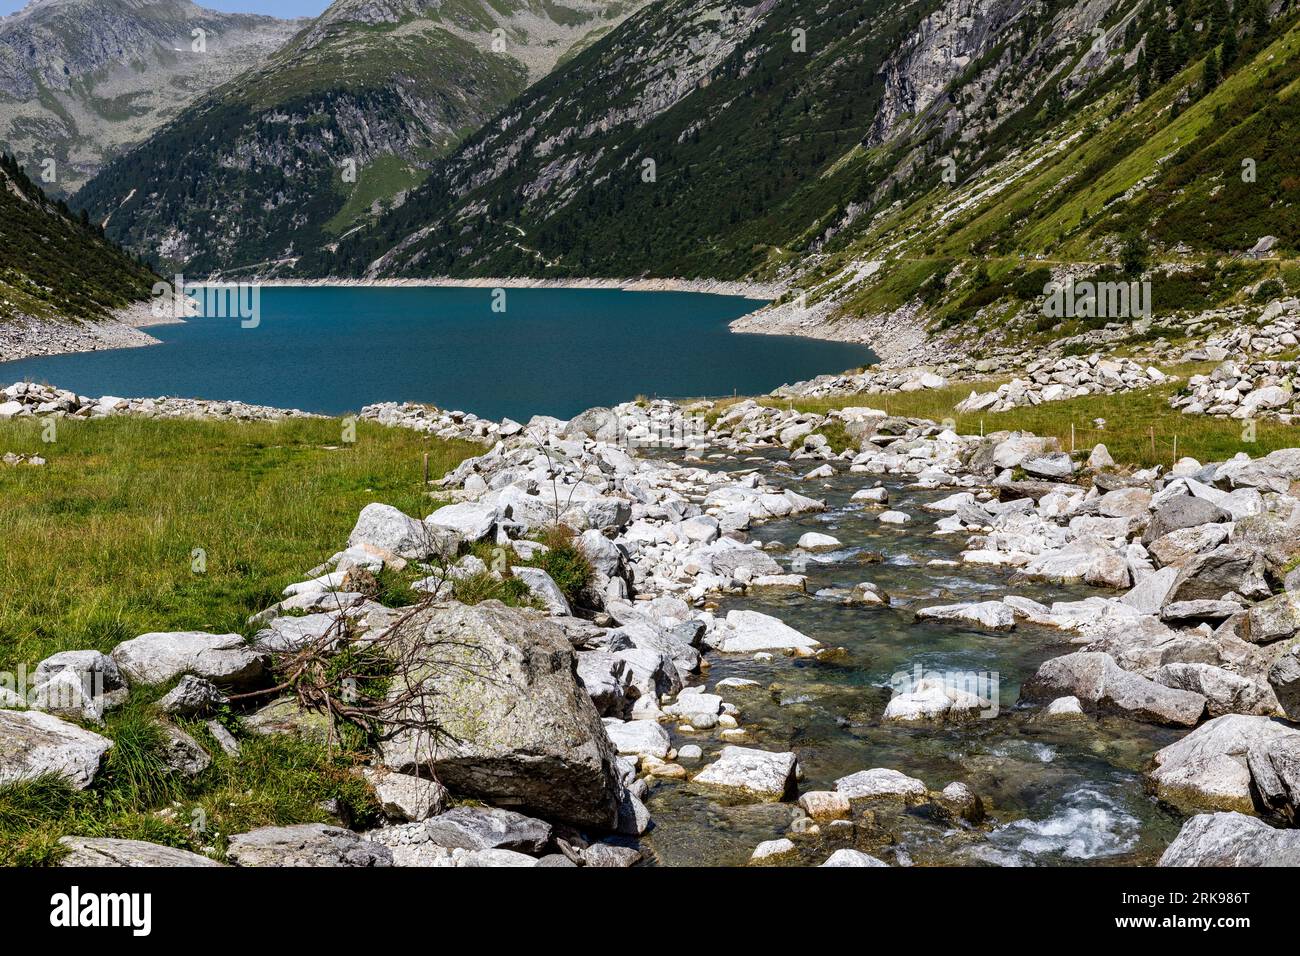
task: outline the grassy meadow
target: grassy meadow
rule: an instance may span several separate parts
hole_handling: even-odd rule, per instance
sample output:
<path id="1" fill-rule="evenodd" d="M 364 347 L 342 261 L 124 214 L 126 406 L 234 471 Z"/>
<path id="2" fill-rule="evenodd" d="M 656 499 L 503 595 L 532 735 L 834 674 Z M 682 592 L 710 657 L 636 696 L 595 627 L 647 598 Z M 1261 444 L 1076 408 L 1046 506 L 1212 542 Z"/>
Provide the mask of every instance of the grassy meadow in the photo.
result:
<path id="1" fill-rule="evenodd" d="M 118 418 L 95 422 L 60 421 L 54 443 L 44 443 L 39 422 L 0 422 L 0 451 L 42 455 L 49 464 L 0 466 L 0 670 L 13 672 L 59 650 L 93 648 L 108 651 L 117 643 L 151 630 L 198 630 L 247 633 L 246 617 L 279 599 L 281 589 L 343 546 L 362 506 L 379 499 L 421 517 L 436 505 L 422 487 L 423 455 L 435 477 L 482 449 L 472 443 L 439 441 L 409 430 L 358 423 L 355 444 L 343 445 L 339 419 L 254 423 L 167 421 Z M 202 852 L 220 852 L 229 835 L 265 825 L 332 820 L 323 800 L 362 820 L 375 811 L 365 783 L 353 772 L 354 756 L 291 737 L 243 737 L 239 759 L 225 756 L 201 722 L 179 722 L 212 754 L 212 766 L 191 780 L 166 771 L 148 690 L 136 690 L 127 705 L 106 715 L 104 726 L 92 728 L 115 742 L 94 785 L 81 793 L 52 778 L 0 788 L 0 864 L 42 864 L 59 859 L 58 837 L 68 834 L 141 839 Z M 194 571 L 195 548 L 205 551 L 206 569 Z"/>
<path id="2" fill-rule="evenodd" d="M 58 650 L 92 648 L 107 651 L 121 641 L 155 629 L 245 633 L 247 617 L 279 599 L 281 589 L 342 548 L 361 508 L 382 500 L 418 517 L 429 513 L 436 504 L 425 492 L 421 478 L 425 452 L 434 478 L 482 448 L 467 442 L 443 442 L 412 431 L 357 422 L 356 444 L 343 445 L 340 420 L 294 420 L 277 423 L 156 421 L 124 417 L 95 422 L 59 421 L 56 441 L 44 444 L 39 422 L 0 422 L 0 450 L 44 456 L 46 466 L 0 466 L 0 670 L 31 664 Z M 206 569 L 194 571 L 196 549 L 202 549 Z"/>

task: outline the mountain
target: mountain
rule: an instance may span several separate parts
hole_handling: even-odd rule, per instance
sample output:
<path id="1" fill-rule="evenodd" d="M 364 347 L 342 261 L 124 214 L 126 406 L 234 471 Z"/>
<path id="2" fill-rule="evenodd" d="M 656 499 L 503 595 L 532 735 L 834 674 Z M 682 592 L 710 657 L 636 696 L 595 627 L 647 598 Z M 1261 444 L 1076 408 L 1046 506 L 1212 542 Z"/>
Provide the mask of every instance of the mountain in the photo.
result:
<path id="1" fill-rule="evenodd" d="M 104 238 L 96 224 L 73 216 L 62 201 L 51 200 L 26 175 L 12 155 L 0 155 L 0 325 L 17 320 L 101 320 L 114 310 L 149 296 L 155 275 Z"/>
<path id="2" fill-rule="evenodd" d="M 1099 331 L 1107 321 L 1048 322 L 1040 309 L 1045 281 L 1069 268 L 1081 276 L 1121 276 L 1124 257 L 1156 270 L 1157 312 L 1243 302 L 1281 266 L 1241 256 L 1262 236 L 1273 235 L 1283 256 L 1300 245 L 1285 152 L 1300 130 L 1294 97 L 1296 14 L 1288 3 L 1236 0 L 1118 3 L 1095 0 L 918 0 L 905 4 L 835 0 L 719 3 L 714 0 L 670 0 L 645 9 L 537 84 L 458 147 L 402 205 L 340 243 L 334 253 L 304 256 L 299 271 L 344 276 L 676 276 L 781 280 L 804 293 L 799 309 L 772 310 L 766 328 L 841 337 L 873 336 L 892 321 L 974 348 L 1029 335 L 1031 342 Z M 1258 179 L 1241 181 L 1246 158 Z"/>
<path id="3" fill-rule="evenodd" d="M 1300 211 L 1290 146 L 1300 134 L 1300 16 L 1285 4 L 1215 2 L 1118 7 L 1101 21 L 1105 33 L 1059 65 L 1037 95 L 998 124 L 981 121 L 973 99 L 949 85 L 938 105 L 918 113 L 912 127 L 960 131 L 928 140 L 905 133 L 913 164 L 910 182 L 894 173 L 874 188 L 869 202 L 834 216 L 788 275 L 804 296 L 806 308 L 777 307 L 755 330 L 792 332 L 813 327 L 833 337 L 878 337 L 914 358 L 1052 349 L 1078 354 L 1139 344 L 1175 343 L 1262 311 L 1271 300 L 1300 291 L 1300 275 L 1293 263 L 1300 246 Z M 1047 307 L 1049 283 L 1147 283 L 1147 309 L 1112 313 L 1092 307 L 1061 316 Z M 903 73 L 901 87 L 913 87 L 917 72 Z M 1017 62 L 1032 61 L 1032 47 Z"/>
<path id="4" fill-rule="evenodd" d="M 904 4 L 882 0 L 730 0 L 669 0 L 641 12 L 607 38 L 535 87 L 460 148 L 406 206 L 340 249 L 337 270 L 371 269 L 399 274 L 436 272 L 630 275 L 642 273 L 737 277 L 795 256 L 850 207 L 868 203 L 886 179 L 911 179 L 911 169 L 945 137 L 978 138 L 1011 117 L 1065 66 L 1106 11 L 1098 0 L 917 0 Z"/>
<path id="5" fill-rule="evenodd" d="M 173 267 L 201 273 L 252 268 L 266 273 L 325 246 L 401 202 L 428 174 L 431 164 L 574 49 L 589 45 L 639 4 L 638 0 L 338 0 L 264 65 L 240 76 L 195 104 L 136 149 L 107 166 L 77 197 L 116 239 Z"/>
<path id="6" fill-rule="evenodd" d="M 306 22 L 206 10 L 185 0 L 35 0 L 19 12 L 0 20 L 0 142 L 36 175 L 47 157 L 56 160 L 56 180 L 42 183 L 52 193 L 71 195 L 111 157 L 138 143 L 199 96 L 268 58 Z"/>

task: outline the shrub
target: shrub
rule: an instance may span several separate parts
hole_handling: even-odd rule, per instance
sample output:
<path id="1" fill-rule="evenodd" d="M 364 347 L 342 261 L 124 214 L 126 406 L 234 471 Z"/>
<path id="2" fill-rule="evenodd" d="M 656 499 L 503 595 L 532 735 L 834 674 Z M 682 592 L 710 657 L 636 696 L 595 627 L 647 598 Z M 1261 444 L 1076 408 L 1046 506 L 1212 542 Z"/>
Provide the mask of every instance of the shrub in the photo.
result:
<path id="1" fill-rule="evenodd" d="M 498 600 L 510 607 L 534 607 L 537 603 L 530 590 L 521 579 L 513 577 L 498 577 L 486 571 L 470 575 L 454 581 L 452 589 L 455 600 L 468 605 L 476 604 L 489 600 Z"/>
<path id="2" fill-rule="evenodd" d="M 548 549 L 524 564 L 543 569 L 553 579 L 570 603 L 574 603 L 580 593 L 593 582 L 595 571 L 586 554 L 575 540 L 570 529 L 558 525 L 550 528 L 539 539 Z"/>
<path id="3" fill-rule="evenodd" d="M 1260 284 L 1253 296 L 1256 302 L 1265 302 L 1278 297 L 1282 295 L 1284 291 L 1282 284 L 1276 279 L 1270 279 Z"/>

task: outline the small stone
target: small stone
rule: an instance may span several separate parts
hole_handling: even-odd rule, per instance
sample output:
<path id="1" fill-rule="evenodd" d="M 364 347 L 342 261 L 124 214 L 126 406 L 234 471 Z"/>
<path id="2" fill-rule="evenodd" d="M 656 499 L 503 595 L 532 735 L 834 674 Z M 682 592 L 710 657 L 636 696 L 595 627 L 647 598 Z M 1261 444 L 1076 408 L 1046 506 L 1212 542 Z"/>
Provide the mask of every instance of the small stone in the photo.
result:
<path id="1" fill-rule="evenodd" d="M 750 859 L 751 863 L 765 862 L 770 863 L 792 855 L 796 852 L 796 845 L 786 837 L 762 842 L 754 850 Z"/>

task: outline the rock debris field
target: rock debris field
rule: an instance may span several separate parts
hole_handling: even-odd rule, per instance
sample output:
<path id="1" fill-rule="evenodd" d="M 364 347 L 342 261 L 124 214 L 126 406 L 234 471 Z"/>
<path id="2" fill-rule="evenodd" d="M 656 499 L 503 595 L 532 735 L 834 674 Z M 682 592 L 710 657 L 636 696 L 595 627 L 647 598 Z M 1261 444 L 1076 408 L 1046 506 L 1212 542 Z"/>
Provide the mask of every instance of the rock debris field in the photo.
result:
<path id="1" fill-rule="evenodd" d="M 933 863 L 1111 862 L 1192 865 L 1300 862 L 1300 838 L 1288 826 L 1300 804 L 1300 618 L 1290 557 L 1300 550 L 1300 449 L 1141 471 L 1117 468 L 1103 446 L 1075 455 L 1028 434 L 959 435 L 932 422 L 894 417 L 861 406 L 831 413 L 858 446 L 836 455 L 812 415 L 742 402 L 722 409 L 653 402 L 590 410 L 568 421 L 491 422 L 416 405 L 371 406 L 361 414 L 387 425 L 479 441 L 484 450 L 436 482 L 446 504 L 412 516 L 379 501 L 363 509 L 349 538 L 253 620 L 256 634 L 157 633 L 134 636 L 110 650 L 61 652 L 37 664 L 27 700 L 11 694 L 0 713 L 0 785 L 54 772 L 79 789 L 92 785 L 113 743 L 94 730 L 105 714 L 145 685 L 167 689 L 156 705 L 174 773 L 200 773 L 212 757 L 173 717 L 206 719 L 237 693 L 266 686 L 286 658 L 341 641 L 400 648 L 428 708 L 385 738 L 361 772 L 389 822 L 361 833 L 339 825 L 301 824 L 230 835 L 223 856 L 67 833 L 68 862 L 90 865 L 621 866 L 652 862 L 888 866 Z M 272 416 L 272 411 L 231 404 L 98 399 L 30 386 L 7 390 L 0 414 Z M 232 754 L 252 734 L 329 735 L 327 717 L 286 696 L 242 710 L 235 734 L 213 722 L 213 738 Z M 548 546 L 535 539 L 556 523 L 569 529 L 595 574 L 575 596 L 528 560 Z M 453 601 L 453 582 L 476 574 L 519 578 L 533 607 Z M 399 610 L 375 601 L 374 576 L 385 569 L 418 570 L 419 603 Z M 1042 787 L 1032 798 L 1001 779 L 1019 769 Z M 474 546 L 496 547 L 509 560 L 487 567 Z"/>

